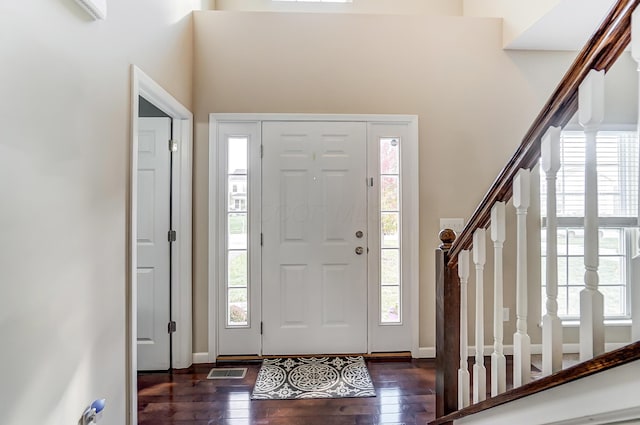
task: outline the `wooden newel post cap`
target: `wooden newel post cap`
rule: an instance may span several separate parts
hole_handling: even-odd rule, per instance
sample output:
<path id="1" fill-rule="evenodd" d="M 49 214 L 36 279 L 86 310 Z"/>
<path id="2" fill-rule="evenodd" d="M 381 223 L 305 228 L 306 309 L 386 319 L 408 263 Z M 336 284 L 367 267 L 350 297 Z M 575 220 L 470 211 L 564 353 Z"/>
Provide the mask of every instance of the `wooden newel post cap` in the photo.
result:
<path id="1" fill-rule="evenodd" d="M 451 229 L 446 229 L 440 230 L 439 237 L 441 241 L 440 249 L 445 250 L 449 250 L 451 247 L 456 238 L 456 236 L 455 232 Z"/>

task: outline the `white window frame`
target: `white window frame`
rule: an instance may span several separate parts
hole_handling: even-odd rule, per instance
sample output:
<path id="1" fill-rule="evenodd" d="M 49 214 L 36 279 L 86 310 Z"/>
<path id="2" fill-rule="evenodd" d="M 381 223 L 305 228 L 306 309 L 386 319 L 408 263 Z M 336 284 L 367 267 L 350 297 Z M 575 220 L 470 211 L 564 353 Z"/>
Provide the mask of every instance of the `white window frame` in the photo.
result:
<path id="1" fill-rule="evenodd" d="M 637 228 L 640 219 L 636 217 L 598 217 L 599 228 L 622 228 L 624 233 L 626 293 L 625 306 L 626 314 L 619 316 L 605 316 L 605 325 L 627 325 L 631 323 L 634 304 L 632 299 L 634 295 L 632 285 L 634 269 L 634 259 L 638 257 L 638 243 L 633 241 L 632 237 L 634 233 L 638 234 Z M 559 217 L 557 219 L 557 230 L 583 227 L 584 217 Z M 637 132 L 637 127 L 628 125 L 607 125 L 602 128 L 598 135 L 609 132 Z M 558 314 L 564 326 L 579 326 L 579 317 L 562 315 Z M 545 287 L 544 284 L 541 288 L 541 309 L 544 316 L 546 307 L 546 298 Z M 583 129 L 572 127 L 566 127 L 562 133 L 583 133 Z M 542 218 L 541 229 L 544 233 L 546 226 L 546 217 Z M 558 255 L 558 257 L 570 257 L 568 253 L 564 255 Z M 544 173 L 541 173 L 541 183 L 545 178 Z M 640 214 L 640 205 L 637 212 Z M 556 196 L 561 196 L 559 191 Z M 546 253 L 542 253 L 543 259 Z"/>
<path id="2" fill-rule="evenodd" d="M 260 261 L 251 261 L 250 269 L 251 279 L 250 286 L 251 322 L 249 328 L 224 328 L 226 309 L 222 313 L 218 307 L 222 295 L 220 282 L 226 278 L 223 274 L 224 267 L 220 267 L 226 259 L 224 241 L 225 221 L 222 217 L 226 194 L 222 189 L 225 170 L 226 153 L 222 151 L 224 136 L 221 127 L 235 124 L 253 128 L 256 137 L 261 137 L 261 123 L 265 121 L 343 121 L 367 123 L 367 170 L 379 169 L 378 153 L 369 147 L 380 137 L 400 137 L 404 142 L 401 150 L 402 188 L 402 263 L 403 300 L 408 309 L 405 324 L 405 338 L 411 342 L 401 347 L 418 357 L 419 303 L 419 250 L 418 117 L 411 115 L 326 115 L 288 114 L 210 114 L 209 173 L 209 341 L 208 362 L 215 362 L 220 354 L 260 354 L 261 346 L 260 328 L 261 308 L 260 304 L 261 284 L 258 278 L 260 271 Z M 379 324 L 379 313 L 370 307 L 368 321 L 368 352 L 398 350 L 393 344 L 402 336 L 398 324 L 384 325 Z M 253 179 L 261 177 L 260 147 L 250 143 L 249 181 L 250 205 L 261 205 L 261 200 L 253 199 L 262 191 L 252 189 L 252 184 L 259 188 L 261 183 Z M 372 263 L 379 246 L 372 246 L 372 241 L 380 239 L 369 236 L 369 306 L 380 305 L 377 296 L 379 292 L 378 272 L 372 273 Z M 261 224 L 259 212 L 249 210 L 250 222 L 250 249 L 255 260 L 259 247 L 259 232 L 251 231 Z M 245 331 L 244 346 L 238 346 L 225 339 L 224 333 L 228 331 L 239 332 Z M 369 211 L 369 234 L 379 235 L 380 224 Z M 373 176 L 375 185 L 368 194 L 379 193 L 379 173 Z M 379 198 L 368 200 L 368 208 L 379 209 Z M 239 128 L 234 135 L 243 135 Z"/>

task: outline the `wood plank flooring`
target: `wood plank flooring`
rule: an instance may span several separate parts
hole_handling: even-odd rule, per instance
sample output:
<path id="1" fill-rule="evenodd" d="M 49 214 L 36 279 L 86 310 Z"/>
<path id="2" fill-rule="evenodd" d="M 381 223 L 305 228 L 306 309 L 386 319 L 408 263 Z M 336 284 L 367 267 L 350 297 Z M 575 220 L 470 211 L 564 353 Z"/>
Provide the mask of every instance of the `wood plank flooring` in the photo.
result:
<path id="1" fill-rule="evenodd" d="M 207 380 L 206 376 L 213 365 L 196 365 L 188 369 L 166 373 L 141 373 L 138 377 L 138 425 L 286 425 L 352 425 L 403 424 L 410 425 L 425 424 L 435 419 L 435 361 L 422 359 L 407 361 L 367 361 L 368 366 L 376 391 L 377 397 L 365 398 L 291 400 L 249 400 L 259 368 L 259 364 L 242 364 L 249 369 L 243 380 Z"/>

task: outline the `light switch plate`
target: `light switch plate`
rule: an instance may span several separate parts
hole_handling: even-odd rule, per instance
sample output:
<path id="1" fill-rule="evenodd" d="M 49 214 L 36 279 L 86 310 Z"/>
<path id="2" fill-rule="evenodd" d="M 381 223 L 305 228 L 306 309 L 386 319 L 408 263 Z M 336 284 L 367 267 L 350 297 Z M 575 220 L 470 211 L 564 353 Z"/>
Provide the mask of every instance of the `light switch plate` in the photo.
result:
<path id="1" fill-rule="evenodd" d="M 440 230 L 448 228 L 454 230 L 457 236 L 461 233 L 464 227 L 464 218 L 440 218 Z"/>

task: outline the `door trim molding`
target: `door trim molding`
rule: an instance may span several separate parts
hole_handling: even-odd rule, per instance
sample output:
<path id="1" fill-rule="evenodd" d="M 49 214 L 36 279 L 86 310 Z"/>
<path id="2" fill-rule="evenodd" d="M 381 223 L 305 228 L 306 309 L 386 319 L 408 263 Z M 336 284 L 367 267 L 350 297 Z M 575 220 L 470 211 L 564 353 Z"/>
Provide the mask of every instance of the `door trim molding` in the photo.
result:
<path id="1" fill-rule="evenodd" d="M 257 113 L 210 113 L 209 118 L 209 227 L 208 318 L 208 359 L 212 364 L 216 361 L 218 354 L 218 296 L 217 265 L 220 253 L 217 247 L 218 199 L 221 195 L 218 192 L 218 181 L 217 140 L 215 129 L 220 122 L 250 122 L 277 121 L 320 121 L 381 123 L 398 124 L 403 123 L 408 125 L 410 138 L 413 138 L 412 159 L 407 177 L 416 183 L 411 186 L 412 199 L 404 207 L 410 218 L 410 225 L 413 230 L 410 242 L 408 240 L 410 269 L 409 288 L 411 295 L 412 345 L 411 350 L 413 358 L 417 358 L 419 354 L 419 264 L 419 229 L 419 208 L 418 147 L 418 115 L 352 114 L 343 115 L 339 114 Z M 369 329 L 372 323 L 368 323 Z"/>
<path id="2" fill-rule="evenodd" d="M 174 368 L 185 368 L 191 365 L 193 360 L 192 349 L 192 166 L 193 114 L 170 94 L 154 81 L 137 66 L 131 65 L 131 143 L 129 175 L 129 189 L 127 227 L 127 248 L 126 330 L 127 334 L 126 343 L 127 417 L 129 425 L 137 425 L 137 277 L 136 273 L 137 265 L 136 251 L 137 217 L 138 120 L 139 96 L 142 96 L 171 117 L 173 121 L 172 138 L 180 141 L 180 148 L 174 156 L 172 175 L 172 207 L 173 211 L 172 226 L 178 233 L 177 241 L 171 247 L 172 258 L 174 259 L 171 276 L 172 306 L 173 319 L 178 323 L 177 330 L 173 335 L 172 354 Z"/>

